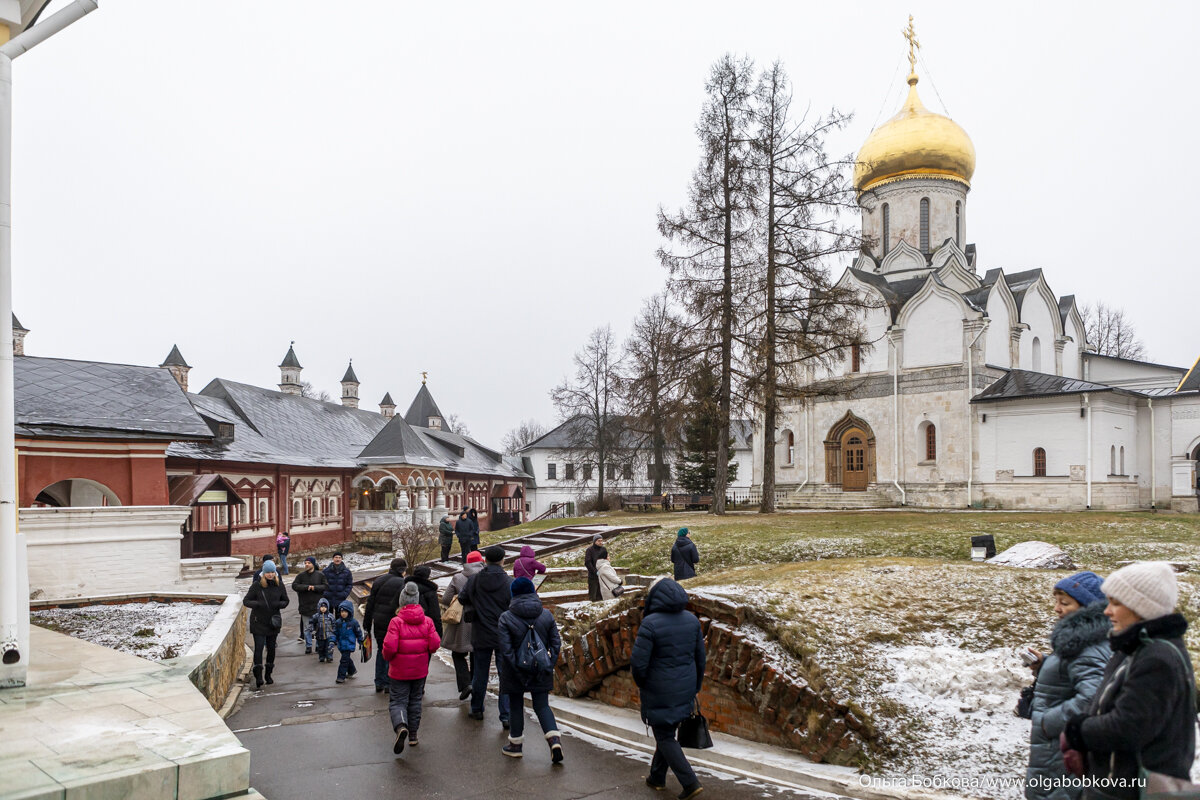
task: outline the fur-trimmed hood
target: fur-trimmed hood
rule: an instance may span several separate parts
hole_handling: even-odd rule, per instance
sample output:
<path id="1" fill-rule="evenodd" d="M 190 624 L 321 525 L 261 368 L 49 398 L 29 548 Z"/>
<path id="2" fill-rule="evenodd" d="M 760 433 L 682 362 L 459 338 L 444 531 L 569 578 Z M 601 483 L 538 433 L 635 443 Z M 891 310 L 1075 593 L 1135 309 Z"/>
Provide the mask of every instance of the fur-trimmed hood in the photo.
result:
<path id="1" fill-rule="evenodd" d="M 1050 639 L 1053 650 L 1060 658 L 1069 659 L 1076 657 L 1087 647 L 1107 639 L 1112 630 L 1111 621 L 1103 614 L 1106 602 L 1096 602 L 1086 606 L 1061 618 L 1054 626 Z"/>

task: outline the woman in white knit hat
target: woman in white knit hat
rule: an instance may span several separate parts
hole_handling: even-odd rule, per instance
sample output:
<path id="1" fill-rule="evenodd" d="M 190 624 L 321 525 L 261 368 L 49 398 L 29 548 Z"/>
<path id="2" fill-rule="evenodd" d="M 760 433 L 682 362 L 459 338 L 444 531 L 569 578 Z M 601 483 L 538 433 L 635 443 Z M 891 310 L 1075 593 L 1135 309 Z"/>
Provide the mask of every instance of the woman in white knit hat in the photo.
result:
<path id="1" fill-rule="evenodd" d="M 1081 753 L 1084 773 L 1092 782 L 1084 791 L 1084 798 L 1139 798 L 1139 764 L 1149 771 L 1186 779 L 1194 762 L 1196 714 L 1194 672 L 1183 641 L 1188 622 L 1175 609 L 1179 595 L 1173 568 L 1166 562 L 1138 562 L 1115 571 L 1100 585 L 1109 602 L 1104 612 L 1114 623 L 1110 641 L 1114 654 L 1106 666 L 1104 678 L 1087 713 L 1071 719 L 1061 738 L 1068 765 L 1075 757 L 1068 749 Z"/>

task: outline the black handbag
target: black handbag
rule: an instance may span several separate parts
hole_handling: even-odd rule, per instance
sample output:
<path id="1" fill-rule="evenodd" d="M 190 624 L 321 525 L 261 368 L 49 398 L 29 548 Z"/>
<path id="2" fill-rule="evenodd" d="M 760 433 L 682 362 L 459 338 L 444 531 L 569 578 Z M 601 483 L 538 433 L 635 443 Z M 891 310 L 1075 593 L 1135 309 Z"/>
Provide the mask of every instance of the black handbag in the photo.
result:
<path id="1" fill-rule="evenodd" d="M 713 742 L 710 734 L 707 720 L 701 712 L 697 698 L 694 702 L 692 714 L 680 723 L 678 734 L 678 741 L 681 747 L 692 749 L 708 749 L 713 747 Z"/>
<path id="2" fill-rule="evenodd" d="M 267 610 L 272 612 L 269 621 L 269 625 L 273 630 L 275 634 L 279 634 L 283 625 L 280 611 L 273 611 L 266 594 L 265 588 L 261 587 L 260 588 Z"/>

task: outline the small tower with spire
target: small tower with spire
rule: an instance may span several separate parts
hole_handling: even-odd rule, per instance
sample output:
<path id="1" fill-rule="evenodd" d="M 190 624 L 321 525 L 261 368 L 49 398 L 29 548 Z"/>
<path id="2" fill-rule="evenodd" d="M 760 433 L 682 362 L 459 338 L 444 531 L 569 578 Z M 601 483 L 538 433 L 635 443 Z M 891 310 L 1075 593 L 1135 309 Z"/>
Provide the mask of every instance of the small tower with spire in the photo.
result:
<path id="1" fill-rule="evenodd" d="M 25 356 L 24 341 L 29 330 L 23 327 L 13 312 L 12 317 L 13 349 L 13 356 Z"/>
<path id="2" fill-rule="evenodd" d="M 279 366 L 281 373 L 281 380 L 278 385 L 281 392 L 292 395 L 301 395 L 300 375 L 302 368 L 294 351 L 294 340 L 289 345 L 287 353 Z"/>
<path id="3" fill-rule="evenodd" d="M 395 413 L 396 406 L 389 392 L 387 392 L 379 404 L 380 411 L 383 417 L 389 419 L 393 417 Z"/>
<path id="4" fill-rule="evenodd" d="M 168 370 L 176 380 L 184 392 L 188 392 L 188 374 L 191 368 L 184 359 L 177 345 L 173 345 L 172 349 L 164 360 L 159 366 Z"/>
<path id="5" fill-rule="evenodd" d="M 360 384 L 353 370 L 351 359 L 347 369 L 341 381 L 342 391 L 341 402 L 344 406 L 357 409 L 359 406 L 359 388 Z"/>

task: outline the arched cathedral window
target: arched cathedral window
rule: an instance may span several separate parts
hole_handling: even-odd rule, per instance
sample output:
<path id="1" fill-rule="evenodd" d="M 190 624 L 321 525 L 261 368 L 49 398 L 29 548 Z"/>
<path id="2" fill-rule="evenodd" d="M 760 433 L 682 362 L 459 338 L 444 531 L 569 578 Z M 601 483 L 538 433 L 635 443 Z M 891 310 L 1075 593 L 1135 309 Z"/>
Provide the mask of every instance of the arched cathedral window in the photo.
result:
<path id="1" fill-rule="evenodd" d="M 1039 337 L 1034 337 L 1032 341 L 1032 371 L 1037 372 L 1041 372 L 1041 346 Z"/>
<path id="2" fill-rule="evenodd" d="M 922 198 L 920 202 L 920 249 L 922 253 L 928 254 L 930 250 L 930 202 L 928 198 Z"/>
<path id="3" fill-rule="evenodd" d="M 1040 447 L 1033 450 L 1033 474 L 1037 477 L 1046 477 L 1046 451 Z"/>
<path id="4" fill-rule="evenodd" d="M 890 245 L 890 209 L 889 204 L 884 203 L 882 207 L 882 253 L 885 257 L 889 253 Z"/>
<path id="5" fill-rule="evenodd" d="M 935 461 L 937 457 L 936 434 L 936 427 L 931 423 L 926 427 L 925 434 L 925 460 L 930 461 Z"/>

